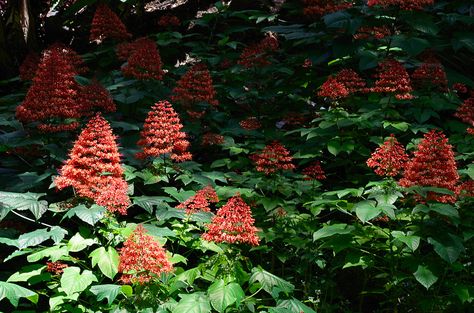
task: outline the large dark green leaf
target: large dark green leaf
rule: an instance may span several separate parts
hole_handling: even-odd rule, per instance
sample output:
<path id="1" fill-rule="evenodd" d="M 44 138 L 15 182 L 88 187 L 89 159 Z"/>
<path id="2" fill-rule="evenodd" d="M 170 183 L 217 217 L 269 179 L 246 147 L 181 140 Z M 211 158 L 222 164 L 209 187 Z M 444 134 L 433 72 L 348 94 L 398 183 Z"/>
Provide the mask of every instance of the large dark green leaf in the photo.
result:
<path id="1" fill-rule="evenodd" d="M 42 200 L 37 200 L 46 194 L 30 193 L 31 192 L 23 193 L 16 193 L 10 192 L 0 191 L 0 209 L 15 210 L 28 210 L 33 213 L 36 219 L 38 219 L 47 211 L 48 205 L 46 201 Z M 7 214 L 1 214 L 3 216 Z"/>
<path id="2" fill-rule="evenodd" d="M 20 298 L 26 298 L 32 302 L 37 304 L 38 298 L 38 294 L 30 290 L 15 284 L 7 282 L 0 281 L 0 300 L 7 298 L 13 306 L 17 307 Z"/>
<path id="3" fill-rule="evenodd" d="M 216 281 L 208 288 L 208 292 L 209 298 L 213 308 L 219 312 L 224 312 L 226 308 L 235 303 L 238 305 L 245 295 L 240 285 L 234 282 L 227 284 L 223 281 L 225 280 L 221 279 Z"/>
<path id="4" fill-rule="evenodd" d="M 282 291 L 288 294 L 293 291 L 294 285 L 283 279 L 273 274 L 266 271 L 260 267 L 252 268 L 252 274 L 248 282 L 252 283 L 259 282 L 265 291 L 272 294 L 273 288 L 278 287 Z"/>

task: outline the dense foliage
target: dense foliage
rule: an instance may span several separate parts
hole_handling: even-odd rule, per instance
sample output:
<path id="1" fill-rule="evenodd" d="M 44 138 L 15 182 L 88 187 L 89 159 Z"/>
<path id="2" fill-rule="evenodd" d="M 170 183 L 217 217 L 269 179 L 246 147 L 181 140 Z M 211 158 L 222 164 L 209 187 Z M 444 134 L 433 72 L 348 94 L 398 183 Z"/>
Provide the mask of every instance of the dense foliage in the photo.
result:
<path id="1" fill-rule="evenodd" d="M 30 8 L 30 27 L 22 29 L 28 42 L 33 35 L 37 50 L 13 56 L 14 47 L 5 47 L 5 31 L 18 16 L 17 1 L 1 1 L 0 57 L 23 58 L 17 76 L 0 81 L 0 247 L 0 312 L 131 312 L 188 313 L 229 312 L 307 313 L 316 312 L 468 312 L 473 306 L 474 168 L 474 88 L 472 64 L 474 48 L 472 6 L 466 1 L 421 0 L 365 1 L 332 0 L 215 2 L 207 10 L 189 13 L 164 1 L 34 1 Z M 62 34 L 51 31 L 53 20 Z"/>

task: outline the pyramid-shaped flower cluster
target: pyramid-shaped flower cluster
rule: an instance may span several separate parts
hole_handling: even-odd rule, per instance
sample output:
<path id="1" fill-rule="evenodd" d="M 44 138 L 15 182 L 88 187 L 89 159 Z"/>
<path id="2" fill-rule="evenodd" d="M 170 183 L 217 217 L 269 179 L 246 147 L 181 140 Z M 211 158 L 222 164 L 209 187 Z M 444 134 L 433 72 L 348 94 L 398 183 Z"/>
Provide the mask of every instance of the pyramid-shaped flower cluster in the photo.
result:
<path id="1" fill-rule="evenodd" d="M 349 93 L 349 94 L 353 94 L 359 92 L 364 91 L 365 85 L 366 87 L 366 82 L 362 79 L 358 73 L 351 69 L 347 68 L 340 70 L 336 75 L 335 78 L 337 82 L 342 83 Z"/>
<path id="2" fill-rule="evenodd" d="M 305 7 L 304 8 L 304 15 L 311 16 L 320 16 L 331 13 L 346 9 L 352 7 L 352 1 L 344 0 L 304 0 Z"/>
<path id="3" fill-rule="evenodd" d="M 79 95 L 84 115 L 88 115 L 92 114 L 94 110 L 98 110 L 102 112 L 116 112 L 116 106 L 113 100 L 111 95 L 98 81 L 94 79 L 91 84 L 86 86 L 82 86 L 81 90 Z"/>
<path id="4" fill-rule="evenodd" d="M 163 64 L 156 44 L 153 40 L 146 38 L 141 38 L 130 44 L 123 46 L 119 49 L 120 57 L 127 56 L 127 51 L 128 53 L 127 63 L 122 68 L 123 75 L 136 78 L 136 79 L 145 80 L 151 79 L 162 80 L 164 73 L 162 69 Z"/>
<path id="5" fill-rule="evenodd" d="M 400 144 L 392 133 L 389 138 L 379 147 L 372 153 L 371 157 L 367 160 L 367 164 L 370 168 L 374 168 L 375 173 L 380 176 L 390 176 L 392 177 L 398 175 L 405 165 L 408 160 L 408 157 L 403 146 Z"/>
<path id="6" fill-rule="evenodd" d="M 215 98 L 216 94 L 210 73 L 206 65 L 202 63 L 200 63 L 193 66 L 181 77 L 173 91 L 172 101 L 176 101 L 187 108 L 192 108 L 195 103 L 206 102 L 213 106 L 217 106 L 218 102 Z"/>
<path id="7" fill-rule="evenodd" d="M 321 86 L 319 91 L 318 92 L 318 96 L 321 97 L 326 98 L 333 101 L 340 99 L 345 98 L 349 96 L 349 92 L 346 87 L 342 83 L 337 81 L 335 78 L 330 76 Z"/>
<path id="8" fill-rule="evenodd" d="M 311 164 L 308 167 L 304 168 L 302 172 L 304 176 L 304 180 L 322 180 L 326 179 L 325 173 L 321 166 L 321 162 L 320 161 L 316 161 Z"/>
<path id="9" fill-rule="evenodd" d="M 175 161 L 180 162 L 192 159 L 192 155 L 188 152 L 189 143 L 186 139 L 186 134 L 180 130 L 183 126 L 180 121 L 178 115 L 174 110 L 171 104 L 167 101 L 161 101 L 153 105 L 145 121 L 143 129 L 140 134 L 141 138 L 137 144 L 142 147 L 142 151 L 137 154 L 137 158 L 144 159 L 148 157 L 159 157 L 165 154 L 170 154 L 170 158 Z"/>
<path id="10" fill-rule="evenodd" d="M 472 127 L 474 127 L 474 97 L 471 97 L 467 99 L 457 108 L 455 115 L 457 117 L 463 122 L 468 124 Z"/>
<path id="11" fill-rule="evenodd" d="M 279 46 L 278 39 L 272 35 L 268 35 L 258 43 L 249 46 L 244 49 L 241 54 L 237 63 L 246 68 L 259 67 L 263 67 L 271 64 L 269 57 L 269 53 L 277 50 Z"/>
<path id="12" fill-rule="evenodd" d="M 196 192 L 196 194 L 177 206 L 176 208 L 181 209 L 185 209 L 187 214 L 193 214 L 199 212 L 210 212 L 210 204 L 219 202 L 219 199 L 214 189 L 210 186 L 207 186 L 202 189 Z"/>
<path id="13" fill-rule="evenodd" d="M 38 65 L 40 61 L 40 57 L 37 53 L 33 52 L 29 52 L 22 63 L 19 68 L 19 76 L 22 81 L 32 80 L 35 76 Z"/>
<path id="14" fill-rule="evenodd" d="M 394 94 L 396 99 L 400 100 L 413 98 L 410 78 L 406 70 L 401 63 L 396 60 L 392 59 L 388 59 L 380 63 L 378 69 L 377 80 L 375 81 L 375 85 L 371 90 L 372 92 L 381 93 L 389 93 Z"/>
<path id="15" fill-rule="evenodd" d="M 53 50 L 53 49 L 57 50 L 65 57 L 68 62 L 74 66 L 74 68 L 78 74 L 84 74 L 88 72 L 89 70 L 81 56 L 75 51 L 71 48 L 67 46 L 60 42 L 56 42 L 49 46 L 49 50 Z"/>
<path id="16" fill-rule="evenodd" d="M 203 134 L 202 139 L 202 144 L 203 146 L 220 145 L 224 143 L 225 142 L 225 138 L 222 135 L 211 132 L 206 132 L 208 133 Z"/>
<path id="17" fill-rule="evenodd" d="M 425 134 L 414 154 L 414 157 L 407 162 L 403 177 L 400 181 L 400 186 L 409 187 L 416 185 L 423 186 L 445 188 L 457 194 L 459 190 L 457 185 L 459 177 L 452 147 L 448 142 L 448 140 L 442 131 L 432 130 Z M 424 201 L 432 200 L 440 202 L 447 202 L 454 203 L 457 197 L 452 195 L 442 194 L 434 192 L 428 192 L 426 197 L 419 196 L 417 200 Z"/>
<path id="18" fill-rule="evenodd" d="M 295 165 L 291 163 L 293 159 L 289 151 L 280 143 L 275 141 L 270 144 L 265 146 L 265 148 L 259 153 L 254 154 L 249 157 L 256 164 L 256 171 L 263 172 L 267 175 L 274 173 L 280 170 L 291 170 L 295 168 Z"/>
<path id="19" fill-rule="evenodd" d="M 72 186 L 78 196 L 89 198 L 95 201 L 96 203 L 105 207 L 111 212 L 118 212 L 125 215 L 130 202 L 127 193 L 127 184 L 123 178 L 123 170 L 120 163 L 120 157 L 115 137 L 109 124 L 98 112 L 82 131 L 69 154 L 69 158 L 60 170 L 60 175 L 55 179 L 55 183 L 58 189 L 62 189 L 67 187 Z"/>
<path id="20" fill-rule="evenodd" d="M 383 7 L 394 6 L 401 8 L 399 9 L 408 10 L 420 10 L 424 8 L 426 6 L 434 4 L 434 0 L 368 0 L 368 3 L 367 1 L 368 6 L 379 6 Z"/>
<path id="21" fill-rule="evenodd" d="M 96 10 L 92 21 L 90 33 L 90 41 L 100 43 L 106 39 L 125 40 L 131 37 L 127 30 L 125 26 L 120 19 L 107 5 L 103 4 L 99 4 Z"/>
<path id="22" fill-rule="evenodd" d="M 68 56 L 60 49 L 53 48 L 45 51 L 43 55 L 32 84 L 27 93 L 24 101 L 16 108 L 16 115 L 17 119 L 24 123 L 35 122 L 40 122 L 40 129 L 47 131 L 55 131 L 75 129 L 80 125 L 77 122 L 65 123 L 64 119 L 75 119 L 80 117 L 82 112 L 81 106 L 78 100 L 78 94 L 79 86 L 73 77 L 78 74 L 73 65 L 69 61 Z"/>
<path id="23" fill-rule="evenodd" d="M 240 121 L 239 123 L 240 127 L 246 130 L 255 130 L 261 128 L 262 126 L 260 122 L 257 118 L 258 117 L 249 117 L 245 119 Z"/>
<path id="24" fill-rule="evenodd" d="M 168 260 L 165 249 L 155 240 L 153 236 L 149 235 L 144 227 L 140 223 L 124 243 L 123 248 L 120 249 L 118 270 L 121 274 L 120 282 L 127 284 L 133 283 L 145 284 L 160 278 L 161 274 L 173 271 L 173 264 Z"/>
<path id="25" fill-rule="evenodd" d="M 423 63 L 413 72 L 412 76 L 413 83 L 416 87 L 420 88 L 435 88 L 442 92 L 446 92 L 448 89 L 448 82 L 447 78 L 446 73 L 442 64 L 435 58 L 431 57 L 426 59 L 424 63 Z"/>
<path id="26" fill-rule="evenodd" d="M 228 202 L 217 211 L 216 216 L 212 219 L 211 223 L 207 225 L 208 230 L 202 235 L 203 240 L 219 243 L 223 242 L 228 243 L 245 243 L 254 246 L 259 246 L 259 239 L 257 235 L 258 230 L 254 225 L 255 220 L 253 219 L 251 209 L 238 194 L 228 200 Z"/>

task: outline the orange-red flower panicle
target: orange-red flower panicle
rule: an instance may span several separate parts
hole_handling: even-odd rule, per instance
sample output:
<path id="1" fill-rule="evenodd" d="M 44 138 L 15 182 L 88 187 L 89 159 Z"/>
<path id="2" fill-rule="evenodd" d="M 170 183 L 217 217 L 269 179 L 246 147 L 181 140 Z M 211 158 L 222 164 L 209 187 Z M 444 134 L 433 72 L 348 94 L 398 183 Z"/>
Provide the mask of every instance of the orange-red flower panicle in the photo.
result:
<path id="1" fill-rule="evenodd" d="M 162 80 L 164 73 L 162 69 L 163 64 L 156 44 L 153 40 L 146 38 L 140 38 L 133 43 L 121 47 L 119 52 L 123 58 L 126 54 L 127 48 L 129 55 L 126 63 L 122 68 L 123 76 L 133 77 L 137 79 L 144 80 L 153 79 L 158 80 Z"/>
<path id="2" fill-rule="evenodd" d="M 321 163 L 320 161 L 316 161 L 311 164 L 308 167 L 304 168 L 302 172 L 304 176 L 304 180 L 322 180 L 326 179 L 326 176 L 324 171 L 322 167 L 321 168 Z"/>
<path id="3" fill-rule="evenodd" d="M 195 103 L 206 102 L 214 107 L 218 105 L 218 101 L 215 99 L 216 95 L 216 92 L 214 88 L 212 78 L 206 64 L 200 63 L 193 66 L 181 77 L 173 91 L 172 100 L 177 102 L 188 108 L 192 108 Z"/>
<path id="4" fill-rule="evenodd" d="M 271 61 L 269 59 L 270 53 L 275 51 L 279 48 L 279 44 L 278 40 L 274 35 L 270 34 L 263 39 L 258 43 L 249 46 L 244 49 L 241 54 L 237 63 L 246 68 L 259 67 L 263 67 L 271 64 Z"/>
<path id="5" fill-rule="evenodd" d="M 93 80 L 91 84 L 86 86 L 82 86 L 79 96 L 82 105 L 82 109 L 85 115 L 89 115 L 93 114 L 93 111 L 96 110 L 103 112 L 116 112 L 116 106 L 113 100 L 111 95 L 97 80 Z"/>
<path id="6" fill-rule="evenodd" d="M 256 130 L 262 127 L 262 126 L 260 122 L 257 118 L 258 117 L 249 117 L 245 119 L 240 121 L 239 123 L 240 127 L 246 130 Z"/>
<path id="7" fill-rule="evenodd" d="M 408 160 L 408 156 L 405 151 L 404 147 L 400 144 L 392 133 L 389 138 L 379 147 L 373 152 L 371 156 L 366 163 L 368 167 L 373 168 L 375 173 L 380 176 L 390 176 L 392 177 L 398 175 L 405 165 Z"/>
<path id="8" fill-rule="evenodd" d="M 137 158 L 144 159 L 148 157 L 158 157 L 166 154 L 170 154 L 170 158 L 177 162 L 187 161 L 192 159 L 192 155 L 188 151 L 189 143 L 186 139 L 186 134 L 180 130 L 184 127 L 181 123 L 178 115 L 174 110 L 171 104 L 167 101 L 161 101 L 153 105 L 145 121 L 143 129 L 140 134 L 141 137 L 137 144 L 142 147 L 142 151 L 137 154 Z"/>
<path id="9" fill-rule="evenodd" d="M 120 19 L 107 5 L 103 4 L 99 4 L 96 10 L 92 21 L 90 33 L 90 41 L 94 42 L 101 43 L 106 39 L 125 40 L 131 37 L 131 35 L 127 30 L 125 26 Z"/>
<path id="10" fill-rule="evenodd" d="M 412 76 L 413 83 L 416 87 L 427 88 L 433 88 L 437 89 L 442 92 L 446 92 L 448 89 L 448 82 L 446 73 L 443 66 L 438 60 L 434 58 L 430 58 L 423 63 L 413 72 Z"/>
<path id="11" fill-rule="evenodd" d="M 109 124 L 98 112 L 82 131 L 75 143 L 69 154 L 69 158 L 59 171 L 60 175 L 55 179 L 55 183 L 58 189 L 62 189 L 69 186 L 73 186 L 78 196 L 89 198 L 95 201 L 96 203 L 105 207 L 111 212 L 117 211 L 121 214 L 125 214 L 130 202 L 127 193 L 127 184 L 123 178 L 123 170 L 120 163 L 120 156 L 115 137 Z"/>
<path id="12" fill-rule="evenodd" d="M 185 201 L 179 204 L 176 208 L 181 209 L 185 209 L 186 214 L 193 214 L 199 212 L 210 212 L 210 204 L 219 202 L 219 199 L 213 187 L 207 186 L 202 189 L 196 192 L 196 194 Z"/>
<path id="13" fill-rule="evenodd" d="M 375 85 L 371 90 L 372 92 L 381 93 L 389 93 L 394 94 L 396 99 L 403 100 L 411 99 L 414 97 L 411 93 L 413 90 L 411 83 L 410 78 L 406 70 L 401 63 L 396 60 L 392 59 L 388 59 L 380 63 L 378 69 L 377 80 L 375 81 Z"/>
<path id="14" fill-rule="evenodd" d="M 293 159 L 289 151 L 280 143 L 275 141 L 270 144 L 265 146 L 265 148 L 259 153 L 254 154 L 249 157 L 256 164 L 256 171 L 263 172 L 267 175 L 274 173 L 280 170 L 292 170 L 296 167 L 292 162 Z"/>
<path id="15" fill-rule="evenodd" d="M 432 200 L 447 203 L 454 203 L 457 198 L 459 177 L 452 147 L 448 142 L 448 140 L 442 131 L 432 130 L 425 134 L 413 156 L 406 164 L 403 178 L 400 181 L 400 185 L 406 187 L 410 187 L 414 185 L 443 188 L 447 189 L 455 193 L 455 195 L 442 194 L 434 192 L 428 192 L 426 197 L 419 196 L 418 199 L 422 201 Z"/>
<path id="16" fill-rule="evenodd" d="M 337 81 L 335 78 L 330 76 L 321 86 L 320 89 L 317 94 L 320 97 L 326 98 L 330 100 L 335 101 L 349 96 L 349 92 L 346 87 L 342 83 Z"/>
<path id="17" fill-rule="evenodd" d="M 210 132 L 206 132 L 208 133 L 203 134 L 202 139 L 202 144 L 203 146 L 220 145 L 224 143 L 225 141 L 224 136 L 222 136 L 222 135 Z"/>
<path id="18" fill-rule="evenodd" d="M 258 246 L 260 238 L 257 235 L 258 230 L 254 225 L 255 220 L 253 219 L 251 209 L 238 194 L 228 200 L 228 202 L 217 211 L 216 216 L 212 219 L 211 223 L 207 225 L 207 231 L 202 236 L 203 240 L 219 243 L 223 242 L 232 244 L 235 243 L 245 243 L 254 246 Z"/>
<path id="19" fill-rule="evenodd" d="M 474 97 L 467 98 L 457 109 L 454 115 L 458 118 L 463 122 L 469 124 L 469 126 L 474 127 Z"/>
<path id="20" fill-rule="evenodd" d="M 144 227 L 140 223 L 124 243 L 123 247 L 120 249 L 118 270 L 121 274 L 120 282 L 127 284 L 134 283 L 145 284 L 160 278 L 161 273 L 168 273 L 173 271 L 173 266 L 167 257 L 165 249 L 155 240 L 153 236 L 149 235 Z"/>

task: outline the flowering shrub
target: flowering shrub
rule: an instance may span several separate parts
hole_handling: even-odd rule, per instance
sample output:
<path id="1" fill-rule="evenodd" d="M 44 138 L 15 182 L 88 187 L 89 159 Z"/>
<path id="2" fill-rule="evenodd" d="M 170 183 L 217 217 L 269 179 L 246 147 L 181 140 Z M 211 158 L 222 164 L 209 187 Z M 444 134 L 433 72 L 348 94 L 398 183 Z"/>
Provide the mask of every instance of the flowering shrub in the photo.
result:
<path id="1" fill-rule="evenodd" d="M 103 4 L 99 4 L 96 10 L 92 21 L 90 33 L 90 41 L 94 42 L 101 43 L 106 39 L 124 40 L 129 38 L 131 35 L 127 31 L 125 26 L 120 19 L 107 5 Z"/>

